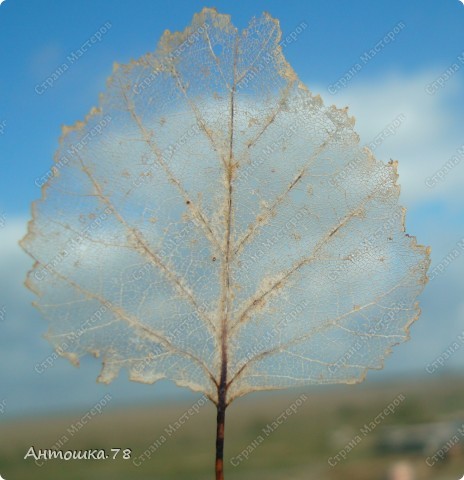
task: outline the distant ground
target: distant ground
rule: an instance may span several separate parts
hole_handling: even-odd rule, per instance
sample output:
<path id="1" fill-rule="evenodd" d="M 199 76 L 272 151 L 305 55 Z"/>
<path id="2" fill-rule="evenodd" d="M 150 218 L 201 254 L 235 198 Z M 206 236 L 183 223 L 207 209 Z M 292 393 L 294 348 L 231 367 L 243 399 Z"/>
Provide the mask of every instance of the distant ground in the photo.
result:
<path id="1" fill-rule="evenodd" d="M 427 440 L 432 451 L 402 450 L 395 452 L 380 450 L 378 444 L 390 427 L 455 421 L 458 426 L 464 422 L 464 376 L 416 381 L 411 380 L 385 384 L 370 382 L 355 386 L 341 386 L 253 395 L 236 401 L 227 411 L 226 428 L 226 480 L 348 480 L 385 480 L 389 469 L 396 463 L 405 462 L 416 474 L 415 480 L 459 480 L 464 473 L 464 433 L 457 432 L 446 441 L 447 459 L 431 458 L 444 441 L 432 433 Z M 89 415 L 86 425 L 80 421 L 82 414 L 75 415 L 0 422 L 0 475 L 6 480 L 213 480 L 212 467 L 214 455 L 215 409 L 201 400 L 195 403 L 114 410 L 105 407 L 101 415 Z M 30 447 L 47 449 L 62 442 L 62 451 L 73 449 L 105 449 L 112 456 L 111 448 L 131 449 L 131 459 L 123 460 L 121 451 L 116 460 L 50 460 L 40 467 L 31 459 L 23 458 Z M 146 450 L 152 457 L 144 460 Z"/>

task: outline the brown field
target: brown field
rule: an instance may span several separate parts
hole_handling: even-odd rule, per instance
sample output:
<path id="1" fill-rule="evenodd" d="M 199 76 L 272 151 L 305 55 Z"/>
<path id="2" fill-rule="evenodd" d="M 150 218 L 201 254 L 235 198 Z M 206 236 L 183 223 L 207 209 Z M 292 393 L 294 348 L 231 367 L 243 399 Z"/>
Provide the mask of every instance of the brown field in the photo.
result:
<path id="1" fill-rule="evenodd" d="M 369 382 L 356 386 L 341 386 L 261 394 L 238 400 L 227 410 L 226 427 L 226 480 L 339 480 L 343 479 L 384 480 L 391 465 L 399 461 L 407 461 L 417 474 L 415 480 L 459 480 L 464 473 L 464 456 L 461 447 L 461 434 L 457 431 L 453 447 L 445 460 L 436 462 L 432 467 L 427 466 L 426 459 L 431 453 L 412 451 L 384 452 L 376 447 L 379 438 L 388 426 L 421 424 L 455 420 L 459 426 L 464 422 L 464 379 L 460 377 L 433 378 L 385 383 Z M 90 421 L 77 431 L 69 427 L 78 422 L 82 414 L 9 421 L 0 424 L 0 475 L 7 480 L 82 480 L 213 480 L 215 409 L 208 403 L 201 407 L 198 413 L 187 414 L 194 402 L 121 409 L 106 408 L 101 415 L 92 416 Z M 61 450 L 105 449 L 111 455 L 111 448 L 131 449 L 131 459 L 123 460 L 120 452 L 116 460 L 50 460 L 40 467 L 31 459 L 23 459 L 30 446 L 48 450 L 61 439 Z M 359 431 L 401 395 L 405 398 L 366 435 Z M 356 438 L 360 438 L 343 459 L 332 468 L 327 462 Z M 293 404 L 296 411 L 284 416 L 277 428 L 266 428 Z M 177 429 L 174 424 L 186 412 L 185 423 Z M 140 457 L 147 450 L 152 457 L 144 461 Z M 240 461 L 239 455 L 245 449 L 249 457 Z"/>

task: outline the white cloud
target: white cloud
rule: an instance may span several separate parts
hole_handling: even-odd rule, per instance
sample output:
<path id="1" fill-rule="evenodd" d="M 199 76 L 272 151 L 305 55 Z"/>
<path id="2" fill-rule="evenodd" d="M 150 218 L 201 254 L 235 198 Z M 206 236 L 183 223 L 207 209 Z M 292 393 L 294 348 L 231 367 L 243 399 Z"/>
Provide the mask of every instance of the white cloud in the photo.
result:
<path id="1" fill-rule="evenodd" d="M 313 87 L 314 92 L 319 92 L 327 104 L 333 103 L 339 108 L 349 105 L 349 114 L 356 117 L 355 129 L 360 135 L 362 144 L 368 144 L 388 125 L 399 115 L 404 115 L 404 119 L 394 135 L 386 137 L 382 145 L 376 149 L 375 154 L 380 160 L 387 161 L 391 158 L 399 161 L 400 183 L 402 187 L 401 201 L 408 206 L 427 201 L 436 200 L 450 204 L 464 200 L 462 185 L 464 178 L 464 160 L 449 174 L 432 189 L 425 184 L 425 179 L 439 170 L 464 142 L 456 127 L 462 119 L 458 118 L 453 106 L 459 93 L 457 86 L 457 79 L 452 78 L 444 88 L 429 96 L 425 89 L 430 82 L 437 77 L 437 72 L 431 71 L 412 75 L 395 74 L 362 82 L 354 82 L 333 96 L 325 88 Z"/>

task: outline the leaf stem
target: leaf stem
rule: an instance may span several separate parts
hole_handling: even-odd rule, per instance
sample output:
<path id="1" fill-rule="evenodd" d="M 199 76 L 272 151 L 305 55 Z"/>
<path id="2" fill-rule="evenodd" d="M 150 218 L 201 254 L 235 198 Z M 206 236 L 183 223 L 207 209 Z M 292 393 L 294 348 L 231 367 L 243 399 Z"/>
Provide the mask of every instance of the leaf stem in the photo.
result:
<path id="1" fill-rule="evenodd" d="M 227 406 L 226 400 L 227 388 L 227 358 L 223 353 L 221 373 L 221 377 L 218 389 L 217 418 L 216 447 L 216 460 L 215 464 L 216 480 L 224 480 L 223 463 L 224 440 L 225 424 L 225 414 Z"/>
<path id="2" fill-rule="evenodd" d="M 217 406 L 217 424 L 216 447 L 216 457 L 215 466 L 216 480 L 224 480 L 223 460 L 224 442 L 225 415 L 226 406 L 220 403 L 219 402 Z"/>

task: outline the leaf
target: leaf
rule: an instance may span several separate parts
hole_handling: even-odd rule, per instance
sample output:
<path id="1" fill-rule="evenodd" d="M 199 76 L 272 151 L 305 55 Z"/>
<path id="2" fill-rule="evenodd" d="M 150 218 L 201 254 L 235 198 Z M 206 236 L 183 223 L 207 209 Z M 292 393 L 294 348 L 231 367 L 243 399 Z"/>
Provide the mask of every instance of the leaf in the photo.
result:
<path id="1" fill-rule="evenodd" d="M 426 282 L 429 250 L 404 233 L 404 209 L 398 205 L 396 161 L 385 164 L 375 159 L 370 149 L 361 147 L 346 109 L 325 106 L 319 96 L 311 95 L 281 54 L 279 22 L 266 15 L 252 21 L 240 34 L 226 16 L 205 8 L 183 33 L 164 33 L 157 51 L 129 64 L 116 65 L 98 109 L 93 109 L 84 121 L 64 129 L 53 172 L 33 208 L 33 217 L 22 245 L 36 261 L 27 283 L 39 296 L 37 305 L 50 322 L 49 340 L 74 363 L 88 352 L 104 359 L 99 381 L 110 382 L 126 367 L 132 380 L 148 383 L 164 378 L 203 393 L 223 408 L 234 399 L 252 391 L 321 383 L 353 383 L 361 380 L 368 368 L 379 368 L 392 346 L 406 340 L 410 324 L 420 315 L 416 299 Z"/>

